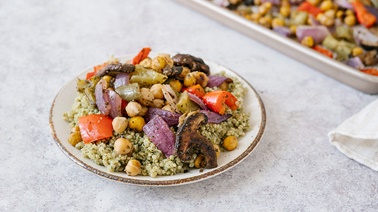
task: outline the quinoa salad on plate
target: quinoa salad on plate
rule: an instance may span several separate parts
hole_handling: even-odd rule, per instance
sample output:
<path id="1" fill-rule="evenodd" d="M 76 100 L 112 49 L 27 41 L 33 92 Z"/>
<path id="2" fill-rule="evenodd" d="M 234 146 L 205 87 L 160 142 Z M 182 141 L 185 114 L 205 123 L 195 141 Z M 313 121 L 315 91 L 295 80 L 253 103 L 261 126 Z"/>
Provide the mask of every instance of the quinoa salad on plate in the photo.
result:
<path id="1" fill-rule="evenodd" d="M 153 177 L 171 175 L 195 170 L 212 169 L 218 167 L 217 158 L 226 151 L 232 151 L 238 147 L 238 141 L 250 128 L 249 120 L 251 115 L 243 110 L 243 98 L 246 94 L 247 90 L 236 77 L 227 76 L 225 72 L 213 74 L 207 64 L 202 59 L 192 55 L 179 53 L 172 56 L 162 53 L 152 57 L 150 53 L 151 49 L 147 47 L 142 50 L 129 61 L 121 62 L 118 58 L 112 57 L 106 62 L 93 67 L 91 71 L 87 72 L 85 79 L 77 79 L 77 95 L 71 110 L 64 113 L 63 117 L 70 125 L 71 131 L 67 141 L 81 152 L 82 156 L 91 160 L 97 164 L 106 167 L 109 172 L 125 172 L 130 176 L 149 176 Z"/>

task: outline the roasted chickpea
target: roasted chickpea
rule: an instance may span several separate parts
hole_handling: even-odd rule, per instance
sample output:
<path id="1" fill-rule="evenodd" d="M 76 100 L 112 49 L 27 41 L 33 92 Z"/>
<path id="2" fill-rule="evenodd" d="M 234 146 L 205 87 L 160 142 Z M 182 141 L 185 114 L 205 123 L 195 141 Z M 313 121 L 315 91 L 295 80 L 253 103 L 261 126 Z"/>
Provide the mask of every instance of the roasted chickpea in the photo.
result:
<path id="1" fill-rule="evenodd" d="M 204 168 L 206 165 L 205 156 L 203 154 L 199 154 L 196 158 L 194 162 L 194 166 L 197 168 Z"/>
<path id="2" fill-rule="evenodd" d="M 150 106 L 157 108 L 162 108 L 165 104 L 164 100 L 160 99 L 154 99 L 152 105 Z"/>
<path id="3" fill-rule="evenodd" d="M 76 146 L 76 144 L 80 142 L 81 140 L 82 142 L 82 139 L 79 127 L 77 126 L 75 126 L 71 131 L 70 135 L 69 136 L 68 141 L 72 146 Z"/>
<path id="4" fill-rule="evenodd" d="M 110 86 L 110 84 L 112 77 L 108 75 L 106 75 L 102 77 L 104 84 L 103 83 L 103 88 L 109 88 Z"/>
<path id="5" fill-rule="evenodd" d="M 223 145 L 222 145 L 225 149 L 230 151 L 234 150 L 237 146 L 238 145 L 238 141 L 236 137 L 234 136 L 229 136 L 225 138 L 223 142 Z"/>
<path id="6" fill-rule="evenodd" d="M 363 49 L 360 47 L 354 47 L 352 50 L 352 55 L 355 56 L 361 55 L 363 53 Z"/>
<path id="7" fill-rule="evenodd" d="M 133 148 L 133 146 L 129 140 L 125 138 L 119 138 L 115 141 L 114 146 L 114 152 L 119 155 L 123 154 L 127 154 L 131 152 Z"/>
<path id="8" fill-rule="evenodd" d="M 148 107 L 144 106 L 142 106 L 142 108 L 141 112 L 137 115 L 141 116 L 145 116 L 146 115 L 148 111 Z"/>
<path id="9" fill-rule="evenodd" d="M 209 78 L 208 77 L 204 72 L 200 72 L 196 71 L 197 72 L 192 72 L 192 74 L 194 74 L 196 80 L 196 84 L 198 84 L 202 86 L 202 87 L 206 87 L 206 86 L 208 83 Z"/>
<path id="10" fill-rule="evenodd" d="M 129 117 L 133 117 L 138 116 L 142 109 L 142 106 L 137 102 L 129 102 L 126 107 L 125 109 L 127 114 Z"/>
<path id="11" fill-rule="evenodd" d="M 152 93 L 155 99 L 163 99 L 164 97 L 162 90 L 162 84 L 153 84 L 155 85 L 151 86 L 150 90 Z"/>
<path id="12" fill-rule="evenodd" d="M 314 45 L 314 39 L 310 36 L 306 36 L 302 39 L 301 44 L 302 44 L 309 47 L 313 47 Z"/>
<path id="13" fill-rule="evenodd" d="M 219 85 L 219 88 L 224 91 L 227 91 L 229 86 L 229 85 L 230 84 L 225 81 Z"/>
<path id="14" fill-rule="evenodd" d="M 181 91 L 182 87 L 182 85 L 180 81 L 178 80 L 173 80 L 169 82 L 169 84 L 172 88 L 174 91 L 179 92 Z"/>
<path id="15" fill-rule="evenodd" d="M 349 15 L 344 18 L 344 23 L 349 26 L 354 26 L 356 23 L 356 17 L 353 15 Z"/>
<path id="16" fill-rule="evenodd" d="M 142 132 L 143 128 L 144 124 L 145 126 L 145 121 L 143 117 L 139 116 L 135 116 L 135 117 L 130 118 L 129 123 L 129 128 L 134 130 L 138 132 Z"/>
<path id="17" fill-rule="evenodd" d="M 147 68 L 152 68 L 152 59 L 148 57 L 144 59 L 138 64 L 141 65 Z"/>
<path id="18" fill-rule="evenodd" d="M 154 69 L 156 71 L 161 73 L 163 68 L 166 66 L 166 62 L 164 57 L 160 56 L 155 57 L 152 61 L 152 69 Z"/>
<path id="19" fill-rule="evenodd" d="M 189 73 L 185 76 L 184 80 L 184 84 L 187 88 L 188 87 L 192 86 L 196 84 L 196 79 L 193 73 Z"/>
<path id="20" fill-rule="evenodd" d="M 189 74 L 191 72 L 189 68 L 185 67 L 183 67 L 183 69 L 179 76 L 177 76 L 181 79 L 184 79 L 188 73 Z"/>
<path id="21" fill-rule="evenodd" d="M 132 159 L 127 163 L 125 170 L 126 173 L 131 176 L 135 176 L 140 174 L 141 172 L 141 164 L 138 160 Z"/>
<path id="22" fill-rule="evenodd" d="M 148 88 L 141 88 L 140 91 L 141 92 L 141 96 L 138 101 L 141 105 L 146 106 L 150 106 L 153 102 L 154 96 L 150 89 Z"/>
<path id="23" fill-rule="evenodd" d="M 333 6 L 331 1 L 330 0 L 326 0 L 322 2 L 319 7 L 320 10 L 325 11 L 332 9 Z"/>
<path id="24" fill-rule="evenodd" d="M 289 17 L 291 12 L 290 6 L 283 6 L 281 7 L 280 8 L 280 14 L 285 17 Z"/>
<path id="25" fill-rule="evenodd" d="M 117 133 L 121 133 L 126 129 L 128 125 L 128 121 L 127 118 L 123 117 L 117 117 L 115 118 L 114 118 L 112 122 L 113 130 Z"/>
<path id="26" fill-rule="evenodd" d="M 161 109 L 172 112 L 174 112 L 172 108 L 169 104 L 166 105 L 161 108 Z"/>

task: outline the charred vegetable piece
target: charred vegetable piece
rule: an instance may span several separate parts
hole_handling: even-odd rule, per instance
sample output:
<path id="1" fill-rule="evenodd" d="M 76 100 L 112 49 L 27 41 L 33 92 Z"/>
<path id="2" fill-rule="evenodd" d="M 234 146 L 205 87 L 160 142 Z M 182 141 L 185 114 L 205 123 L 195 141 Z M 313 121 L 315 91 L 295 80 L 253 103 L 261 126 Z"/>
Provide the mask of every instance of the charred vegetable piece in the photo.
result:
<path id="1" fill-rule="evenodd" d="M 185 90 L 180 96 L 177 105 L 177 109 L 182 113 L 184 113 L 198 110 L 199 108 L 197 104 L 196 104 L 192 101 L 190 99 L 187 92 Z"/>
<path id="2" fill-rule="evenodd" d="M 376 50 L 371 50 L 373 51 L 368 51 L 358 56 L 360 58 L 364 65 L 369 66 L 370 66 L 374 65 L 378 63 L 377 52 Z"/>
<path id="3" fill-rule="evenodd" d="M 141 96 L 140 88 L 138 83 L 130 83 L 132 84 L 123 85 L 116 88 L 115 90 L 121 97 L 123 99 L 129 102 L 135 100 L 139 99 Z"/>
<path id="4" fill-rule="evenodd" d="M 362 26 L 358 26 L 353 28 L 353 35 L 356 42 L 362 47 L 367 50 L 377 49 L 378 47 L 378 36 L 377 36 L 374 34 L 368 29 Z"/>
<path id="5" fill-rule="evenodd" d="M 358 20 L 360 24 L 361 24 L 368 28 L 372 26 L 376 23 L 376 17 L 368 11 L 364 5 L 359 0 L 355 0 L 351 2 L 351 3 L 356 14 Z"/>
<path id="6" fill-rule="evenodd" d="M 154 84 L 159 84 L 164 83 L 167 79 L 168 77 L 165 75 L 157 72 L 151 69 L 148 69 L 140 65 L 136 65 L 135 67 L 135 71 L 131 74 L 130 82 L 133 83 L 137 83 L 141 86 L 150 86 Z"/>
<path id="7" fill-rule="evenodd" d="M 210 73 L 210 70 L 208 64 L 207 66 L 201 58 L 198 58 L 188 54 L 176 54 L 176 55 L 172 57 L 172 59 L 174 63 L 174 65 L 179 66 L 183 66 L 187 67 L 192 71 L 199 71 L 203 72 L 207 75 L 211 74 Z"/>
<path id="8" fill-rule="evenodd" d="M 175 66 L 171 67 L 167 66 L 164 68 L 163 69 L 162 73 L 168 76 L 169 77 L 175 77 L 175 78 L 179 77 L 179 76 L 182 72 L 183 71 L 183 67 L 181 66 Z"/>
<path id="9" fill-rule="evenodd" d="M 149 138 L 155 145 L 158 149 L 162 151 L 166 157 L 168 157 L 173 154 L 174 154 L 175 150 L 175 135 L 170 129 L 168 125 L 159 115 L 155 115 L 148 123 L 143 126 L 143 130 Z"/>
<path id="10" fill-rule="evenodd" d="M 238 108 L 237 98 L 234 96 L 229 92 L 225 91 L 217 90 L 218 91 L 214 91 L 206 93 L 202 98 L 207 107 L 213 111 L 222 115 L 225 113 L 226 109 L 226 104 L 230 109 L 235 110 Z"/>
<path id="11" fill-rule="evenodd" d="M 177 154 L 180 159 L 185 162 L 189 162 L 189 161 L 193 160 L 192 155 L 198 151 L 204 155 L 206 163 L 206 168 L 213 168 L 217 167 L 217 159 L 213 144 L 203 136 L 197 131 L 200 125 L 207 123 L 207 116 L 202 113 L 194 113 L 185 118 L 184 122 L 178 129 L 176 136 L 176 144 Z"/>
<path id="12" fill-rule="evenodd" d="M 81 136 L 85 144 L 91 143 L 91 142 L 103 139 L 110 138 L 113 134 L 112 120 L 110 117 L 100 114 L 89 114 L 91 115 L 84 116 L 79 118 L 78 123 L 80 130 Z"/>
<path id="13" fill-rule="evenodd" d="M 107 65 L 103 68 L 99 70 L 96 74 L 96 76 L 101 76 L 99 77 L 106 75 L 115 76 L 120 73 L 130 73 L 134 72 L 135 68 L 135 66 L 134 65 L 125 63 L 125 64 L 120 63 L 117 63 L 113 64 L 109 64 Z"/>
<path id="14" fill-rule="evenodd" d="M 79 79 L 77 83 L 77 91 L 84 94 L 88 100 L 92 105 L 96 105 L 95 88 L 100 79 L 99 77 L 92 77 L 88 80 L 81 80 Z"/>
<path id="15" fill-rule="evenodd" d="M 132 63 L 134 65 L 138 64 L 143 60 L 148 57 L 149 54 L 151 50 L 151 48 L 147 47 L 144 48 L 133 58 Z"/>

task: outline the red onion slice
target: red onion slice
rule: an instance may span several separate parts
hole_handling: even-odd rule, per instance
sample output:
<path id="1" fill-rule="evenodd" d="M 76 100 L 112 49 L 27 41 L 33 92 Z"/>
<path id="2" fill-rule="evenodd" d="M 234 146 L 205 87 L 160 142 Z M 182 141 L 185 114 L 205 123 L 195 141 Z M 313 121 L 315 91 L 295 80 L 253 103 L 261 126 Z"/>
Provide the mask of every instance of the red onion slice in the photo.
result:
<path id="1" fill-rule="evenodd" d="M 276 26 L 278 27 L 274 27 L 273 30 L 274 31 L 281 35 L 286 36 L 284 37 L 288 37 L 292 35 L 292 31 L 287 27 L 281 26 Z"/>
<path id="2" fill-rule="evenodd" d="M 217 113 L 207 110 L 200 110 L 200 112 L 206 115 L 208 119 L 208 123 L 214 123 L 218 124 L 226 120 L 231 117 L 233 116 L 230 114 L 220 115 Z"/>
<path id="3" fill-rule="evenodd" d="M 121 74 L 117 74 L 115 78 L 114 85 L 114 89 L 115 89 L 120 86 L 129 84 L 129 80 L 130 76 L 128 73 L 119 73 Z"/>
<path id="4" fill-rule="evenodd" d="M 107 115 L 109 114 L 110 110 L 109 97 L 108 93 L 104 91 L 103 86 L 103 81 L 101 80 L 96 84 L 95 89 L 96 104 L 98 109 L 102 114 Z"/>
<path id="5" fill-rule="evenodd" d="M 187 92 L 189 99 L 194 102 L 199 106 L 200 106 L 200 108 L 204 110 L 208 110 L 207 106 L 205 104 L 202 99 L 201 99 L 197 96 L 189 92 Z"/>
<path id="6" fill-rule="evenodd" d="M 164 121 L 169 125 L 167 126 L 177 126 L 179 122 L 179 118 L 181 115 L 177 113 L 157 108 L 150 107 L 148 111 L 145 117 L 145 118 L 147 122 L 153 118 L 154 116 L 159 115 L 162 119 L 163 117 Z"/>
<path id="7" fill-rule="evenodd" d="M 322 25 L 315 25 L 311 26 L 305 25 L 300 25 L 302 26 L 298 26 L 296 30 L 296 34 L 298 41 L 301 41 L 304 37 L 309 36 L 311 36 L 314 40 L 315 43 L 318 44 L 322 42 L 329 33 L 330 35 L 328 28 Z"/>
<path id="8" fill-rule="evenodd" d="M 347 0 L 334 0 L 334 3 L 340 7 L 346 9 L 354 10 L 352 4 Z"/>
<path id="9" fill-rule="evenodd" d="M 365 67 L 360 58 L 358 57 L 352 57 L 354 58 L 349 58 L 345 63 L 350 66 L 357 69 L 363 69 Z"/>
<path id="10" fill-rule="evenodd" d="M 224 81 L 229 82 L 229 83 L 232 82 L 232 79 L 229 78 L 224 76 L 213 75 L 209 75 L 208 78 L 209 78 L 208 82 L 207 87 L 210 87 L 211 88 L 220 86 Z"/>
<path id="11" fill-rule="evenodd" d="M 110 106 L 110 111 L 109 113 L 112 118 L 114 118 L 118 116 L 122 116 L 122 99 L 115 91 L 108 89 L 106 91 L 107 95 L 108 93 Z"/>
<path id="12" fill-rule="evenodd" d="M 175 153 L 175 135 L 170 129 L 167 123 L 159 115 L 155 115 L 148 123 L 143 126 L 143 130 L 148 137 L 150 139 L 152 143 L 154 143 L 157 148 L 162 151 L 165 156 L 168 157 L 173 154 Z"/>

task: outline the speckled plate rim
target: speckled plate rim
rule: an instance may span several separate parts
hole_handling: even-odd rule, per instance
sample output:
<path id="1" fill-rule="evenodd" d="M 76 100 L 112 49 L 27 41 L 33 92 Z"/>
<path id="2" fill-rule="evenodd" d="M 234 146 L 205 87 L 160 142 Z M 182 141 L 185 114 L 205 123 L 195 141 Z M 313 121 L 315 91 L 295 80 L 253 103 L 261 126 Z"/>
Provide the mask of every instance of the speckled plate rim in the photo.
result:
<path id="1" fill-rule="evenodd" d="M 142 179 L 146 176 L 133 177 L 129 176 L 118 176 L 111 172 L 103 171 L 95 167 L 100 165 L 93 166 L 83 161 L 83 157 L 78 157 L 71 153 L 64 145 L 62 140 L 58 137 L 53 117 L 55 106 L 57 99 L 72 81 L 66 83 L 60 90 L 54 99 L 50 110 L 49 123 L 52 136 L 55 142 L 67 157 L 78 165 L 87 170 L 102 177 L 115 181 L 128 184 L 144 186 L 169 186 L 182 185 L 200 181 L 220 174 L 230 169 L 245 159 L 256 147 L 262 138 L 266 124 L 266 113 L 264 103 L 259 95 L 252 85 L 237 73 L 226 67 L 218 64 L 210 60 L 205 60 L 206 63 L 213 63 L 224 69 L 228 74 L 228 72 L 237 77 L 242 81 L 243 85 L 248 87 L 253 93 L 254 99 L 257 103 L 260 109 L 261 116 L 261 120 L 258 126 L 250 126 L 253 127 L 259 127 L 259 128 L 254 138 L 246 149 L 237 157 L 223 165 L 213 169 L 205 173 L 199 173 L 197 176 L 185 177 L 185 173 L 179 175 L 183 175 L 183 177 L 179 179 L 169 180 L 148 180 Z M 87 72 L 91 68 L 86 68 L 77 78 Z M 129 55 L 117 58 L 130 58 L 130 55 Z"/>

